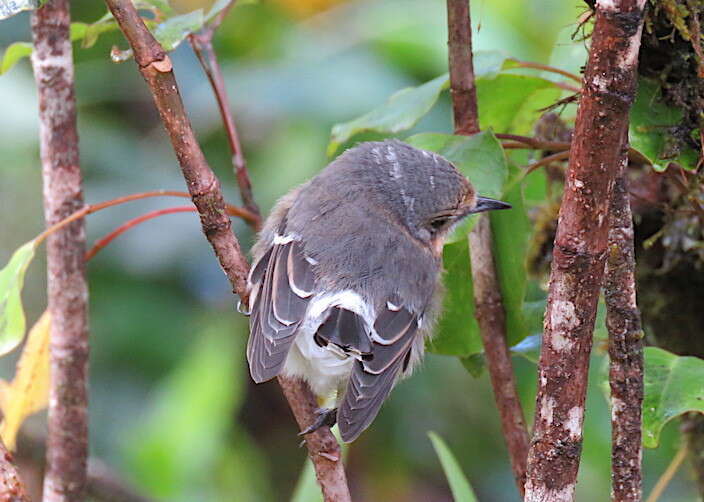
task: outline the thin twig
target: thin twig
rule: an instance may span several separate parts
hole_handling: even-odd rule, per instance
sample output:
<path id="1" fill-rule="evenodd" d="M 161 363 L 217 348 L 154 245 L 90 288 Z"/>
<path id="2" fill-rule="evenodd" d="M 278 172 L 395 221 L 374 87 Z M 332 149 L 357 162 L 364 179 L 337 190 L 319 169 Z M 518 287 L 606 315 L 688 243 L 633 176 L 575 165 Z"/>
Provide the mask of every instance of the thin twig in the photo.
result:
<path id="1" fill-rule="evenodd" d="M 50 334 L 50 378 L 47 450 L 47 468 L 44 479 L 43 500 L 47 502 L 77 502 L 83 500 L 86 480 L 86 465 L 88 454 L 87 372 L 88 368 L 88 290 L 85 274 L 85 220 L 79 219 L 49 237 L 47 245 L 47 273 L 48 305 L 52 319 Z M 32 13 L 31 20 L 34 45 L 32 61 L 39 99 L 40 145 L 42 165 L 45 217 L 48 226 L 55 224 L 83 206 L 73 74 L 72 48 L 70 38 L 69 0 L 51 0 Z"/>
<path id="2" fill-rule="evenodd" d="M 514 379 L 514 375 L 506 338 L 505 313 L 492 252 L 490 223 L 487 215 L 482 215 L 469 237 L 469 247 L 476 312 L 495 398 L 501 419 L 503 434 L 507 445 L 517 487 L 522 496 L 526 470 L 526 460 L 528 449 L 528 434 Z M 472 63 L 470 10 L 468 0 L 447 0 L 449 44 L 449 66 L 456 134 L 470 135 L 479 132 L 476 90 Z"/>
<path id="3" fill-rule="evenodd" d="M 245 159 L 235 122 L 233 118 L 221 68 L 214 49 L 212 41 L 215 32 L 230 10 L 235 4 L 237 0 L 232 0 L 213 20 L 198 33 L 189 35 L 189 41 L 210 83 L 216 98 L 225 129 L 231 153 L 231 159 L 244 206 L 256 216 L 256 220 L 251 223 L 255 230 L 259 230 L 261 226 L 261 215 L 252 193 L 252 188 L 248 173 Z"/>
<path id="4" fill-rule="evenodd" d="M 570 153 L 569 165 L 554 246 L 551 275 L 539 365 L 539 380 L 534 431 L 529 454 L 525 502 L 572 502 L 581 454 L 585 400 L 590 356 L 597 303 L 604 273 L 609 223 L 608 213 L 613 183 L 617 175 L 623 139 L 622 133 L 627 127 L 629 110 L 635 93 L 636 71 L 645 0 L 597 0 L 596 19 Z"/>
<path id="5" fill-rule="evenodd" d="M 553 150 L 558 151 L 570 149 L 570 143 L 566 142 L 561 142 L 543 141 L 538 138 L 504 133 L 495 133 L 495 136 L 499 139 L 512 141 L 522 143 L 535 149 L 544 150 Z"/>
<path id="6" fill-rule="evenodd" d="M 556 162 L 565 160 L 569 159 L 570 151 L 566 150 L 549 155 L 529 165 L 526 170 L 523 174 L 524 177 L 530 174 L 539 168 L 550 164 Z"/>
<path id="7" fill-rule="evenodd" d="M 196 206 L 178 206 L 175 207 L 152 211 L 139 216 L 125 222 L 109 233 L 100 239 L 96 241 L 89 251 L 85 254 L 85 260 L 88 261 L 93 258 L 96 254 L 107 246 L 115 239 L 130 229 L 144 222 L 164 215 L 185 212 L 197 212 Z M 240 216 L 237 214 L 233 214 L 230 209 L 226 205 L 226 210 L 230 216 Z"/>
<path id="8" fill-rule="evenodd" d="M 147 29 L 130 0 L 105 0 L 108 6 L 132 48 L 137 64 L 151 91 L 162 120 L 170 138 L 193 201 L 199 211 L 204 232 L 233 288 L 245 306 L 248 300 L 247 278 L 249 266 L 231 229 L 229 218 L 225 214 L 223 197 L 219 182 L 210 168 L 196 139 L 179 94 L 177 84 L 169 57 Z M 337 444 L 328 427 L 324 427 L 307 437 L 306 443 L 326 502 L 348 502 L 350 498 L 341 457 L 327 450 L 318 450 L 321 446 Z M 302 406 L 301 401 L 316 402 L 310 390 L 284 378 L 279 378 L 284 385 L 284 392 L 294 413 Z M 310 423 L 314 419 L 311 410 L 306 408 L 301 412 L 308 415 L 306 423 Z M 285 389 L 288 383 L 293 387 L 298 387 L 300 393 L 292 394 Z"/>
<path id="9" fill-rule="evenodd" d="M 686 458 L 688 451 L 686 445 L 683 445 L 678 451 L 664 472 L 656 483 L 646 501 L 647 502 L 657 502 L 660 497 L 667 487 L 679 469 Z"/>
<path id="10" fill-rule="evenodd" d="M 536 69 L 545 71 L 550 72 L 561 75 L 573 80 L 581 84 L 583 79 L 580 76 L 564 70 L 547 65 L 539 63 L 522 61 L 514 58 L 510 58 L 509 61 L 513 62 L 518 67 Z M 579 92 L 579 89 L 576 89 L 576 92 Z"/>
<path id="11" fill-rule="evenodd" d="M 99 211 L 106 208 L 122 204 L 131 201 L 154 197 L 169 196 L 192 198 L 187 192 L 164 190 L 153 191 L 131 194 L 99 203 L 86 205 L 45 230 L 34 239 L 35 245 L 38 245 L 51 234 L 58 231 L 68 225 L 88 215 Z M 228 204 L 225 204 L 225 210 L 228 215 L 239 217 L 249 222 L 254 221 L 254 215 L 248 211 L 242 208 Z"/>
<path id="12" fill-rule="evenodd" d="M 1 438 L 0 441 L 0 501 L 5 502 L 30 502 L 21 479 L 12 454 L 7 450 Z"/>
<path id="13" fill-rule="evenodd" d="M 641 410 L 643 398 L 643 337 L 640 315 L 636 302 L 634 230 L 625 174 L 628 162 L 627 149 L 627 132 L 624 130 L 624 144 L 620 160 L 619 173 L 614 186 L 610 207 L 610 220 L 607 263 L 604 287 L 607 312 L 606 324 L 608 329 L 610 366 L 609 380 L 611 389 L 612 425 L 612 486 L 611 497 L 613 502 L 640 502 L 642 495 L 642 479 L 641 464 L 642 452 L 641 429 Z"/>
<path id="14" fill-rule="evenodd" d="M 197 210 L 194 206 L 178 206 L 149 212 L 127 221 L 105 236 L 94 243 L 90 250 L 85 254 L 85 261 L 89 261 L 101 250 L 111 243 L 115 239 L 130 229 L 144 222 L 158 217 L 163 215 L 184 212 L 193 212 Z"/>

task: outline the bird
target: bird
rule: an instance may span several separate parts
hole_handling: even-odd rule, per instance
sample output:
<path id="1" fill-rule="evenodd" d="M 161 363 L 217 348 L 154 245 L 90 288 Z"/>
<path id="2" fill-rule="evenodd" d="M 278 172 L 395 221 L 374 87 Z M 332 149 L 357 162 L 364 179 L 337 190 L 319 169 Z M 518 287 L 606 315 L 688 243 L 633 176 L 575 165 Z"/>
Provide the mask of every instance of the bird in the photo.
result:
<path id="1" fill-rule="evenodd" d="M 337 422 L 342 441 L 351 443 L 371 424 L 391 390 L 400 379 L 409 376 L 423 356 L 425 340 L 432 334 L 434 322 L 441 310 L 442 288 L 441 281 L 443 244 L 453 227 L 469 214 L 512 207 L 504 202 L 477 195 L 472 185 L 448 160 L 433 152 L 419 149 L 396 139 L 362 143 L 342 153 L 312 179 L 291 191 L 275 204 L 252 249 L 253 265 L 248 277 L 250 334 L 246 350 L 251 377 L 257 384 L 281 375 L 305 380 L 320 400 L 335 399 L 335 406 L 319 408 L 315 422 L 300 433 L 304 435 Z"/>

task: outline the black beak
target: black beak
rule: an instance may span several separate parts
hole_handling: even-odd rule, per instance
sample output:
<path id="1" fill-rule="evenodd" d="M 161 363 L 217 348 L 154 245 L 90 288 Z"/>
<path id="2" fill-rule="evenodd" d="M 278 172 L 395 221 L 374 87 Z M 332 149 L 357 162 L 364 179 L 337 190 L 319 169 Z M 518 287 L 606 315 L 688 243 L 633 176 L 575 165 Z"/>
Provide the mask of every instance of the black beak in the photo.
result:
<path id="1" fill-rule="evenodd" d="M 513 208 L 510 204 L 497 200 L 489 198 L 478 196 L 477 201 L 475 206 L 470 213 L 476 213 L 493 210 L 500 210 Z"/>

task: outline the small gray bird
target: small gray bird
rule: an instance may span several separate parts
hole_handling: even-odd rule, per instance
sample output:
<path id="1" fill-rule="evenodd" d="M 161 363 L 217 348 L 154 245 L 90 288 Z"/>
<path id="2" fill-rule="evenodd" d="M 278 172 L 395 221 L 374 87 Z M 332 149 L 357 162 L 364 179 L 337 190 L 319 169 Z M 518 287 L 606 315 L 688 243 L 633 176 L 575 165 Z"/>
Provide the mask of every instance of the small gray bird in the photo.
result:
<path id="1" fill-rule="evenodd" d="M 397 140 L 363 143 L 343 153 L 318 175 L 282 198 L 272 211 L 253 249 L 254 265 L 250 274 L 250 334 L 247 351 L 251 376 L 258 384 L 281 374 L 304 379 L 321 399 L 337 395 L 336 408 L 319 410 L 317 421 L 300 434 L 309 433 L 324 425 L 332 426 L 337 421 L 343 441 L 351 442 L 370 425 L 395 383 L 410 372 L 423 355 L 425 338 L 431 334 L 434 317 L 439 309 L 441 260 L 444 241 L 453 225 L 468 215 L 486 210 L 511 208 L 507 203 L 477 196 L 470 182 L 449 162 L 435 153 L 417 149 Z"/>

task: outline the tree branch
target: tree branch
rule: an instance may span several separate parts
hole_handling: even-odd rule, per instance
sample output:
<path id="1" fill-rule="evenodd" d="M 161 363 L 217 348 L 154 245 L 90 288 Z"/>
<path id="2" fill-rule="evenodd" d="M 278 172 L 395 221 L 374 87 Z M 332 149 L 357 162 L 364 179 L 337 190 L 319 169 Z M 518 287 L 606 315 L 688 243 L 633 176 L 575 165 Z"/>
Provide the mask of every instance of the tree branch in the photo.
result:
<path id="1" fill-rule="evenodd" d="M 473 64 L 469 0 L 447 0 L 449 70 L 450 76 L 450 91 L 452 99 L 455 129 L 455 134 L 468 135 L 476 134 L 480 131 L 476 89 Z"/>
<path id="2" fill-rule="evenodd" d="M 242 200 L 245 208 L 255 215 L 257 219 L 253 224 L 254 229 L 258 231 L 261 226 L 261 215 L 252 193 L 252 188 L 247 169 L 245 159 L 234 119 L 233 119 L 221 69 L 212 42 L 215 32 L 237 0 L 231 0 L 227 7 L 220 12 L 211 23 L 198 33 L 189 35 L 189 41 L 209 81 L 215 95 L 223 122 L 231 152 L 231 160 L 238 184 Z"/>
<path id="3" fill-rule="evenodd" d="M 314 432 L 305 436 L 305 441 L 315 468 L 316 476 L 320 485 L 326 502 L 350 502 L 351 498 L 342 466 L 342 452 L 336 439 L 326 426 Z M 301 431 L 314 423 L 316 417 L 315 412 L 319 407 L 316 398 L 305 382 L 299 379 L 279 377 L 278 380 Z"/>
<path id="4" fill-rule="evenodd" d="M 0 501 L 5 502 L 29 502 L 29 500 L 12 455 L 6 448 L 1 438 L 0 440 Z"/>
<path id="5" fill-rule="evenodd" d="M 491 231 L 488 215 L 481 215 L 477 224 L 469 236 L 469 245 L 476 312 L 495 398 L 501 419 L 502 429 L 507 445 L 517 487 L 522 496 L 525 477 L 528 446 L 528 435 L 523 413 L 516 389 L 512 365 L 506 339 L 506 328 L 505 315 L 491 247 Z M 479 132 L 479 124 L 471 45 L 471 25 L 468 0 L 447 0 L 449 44 L 449 65 L 456 134 L 470 135 Z"/>
<path id="6" fill-rule="evenodd" d="M 52 318 L 50 337 L 50 393 L 48 419 L 47 462 L 43 498 L 45 502 L 82 501 L 86 480 L 86 466 L 88 451 L 87 377 L 88 347 L 87 297 L 88 291 L 85 275 L 85 221 L 80 219 L 49 236 L 47 245 L 48 305 Z M 34 47 L 32 61 L 39 99 L 40 143 L 44 189 L 45 220 L 49 227 L 83 207 L 73 75 L 72 48 L 69 33 L 70 18 L 68 0 L 50 0 L 32 13 L 31 20 Z"/>
<path id="7" fill-rule="evenodd" d="M 136 62 L 151 91 L 165 127 L 170 137 L 190 193 L 200 215 L 204 232 L 233 288 L 234 292 L 239 295 L 243 304 L 247 305 L 248 295 L 246 280 L 249 266 L 230 227 L 230 222 L 225 212 L 223 198 L 219 182 L 208 165 L 193 132 L 180 97 L 169 57 L 144 25 L 130 0 L 105 0 L 108 6 L 126 37 L 134 53 Z M 350 499 L 340 454 L 335 458 L 325 446 L 337 443 L 329 428 L 324 427 L 307 437 L 307 447 L 326 501 L 346 502 Z M 299 420 L 306 418 L 307 424 L 315 418 L 305 403 L 314 403 L 315 399 L 308 388 L 284 378 L 279 378 L 290 406 Z M 298 389 L 295 393 L 290 389 Z"/>
<path id="8" fill-rule="evenodd" d="M 618 171 L 622 144 L 622 132 L 627 127 L 628 112 L 634 96 L 635 79 L 645 0 L 597 0 L 596 20 L 577 117 L 553 254 L 551 277 L 539 366 L 539 384 L 534 432 L 528 459 L 528 475 L 525 502 L 570 502 L 573 498 L 582 447 L 582 431 L 590 352 L 598 297 L 604 273 L 609 221 L 608 215 L 612 189 Z"/>
<path id="9" fill-rule="evenodd" d="M 501 419 L 503 433 L 508 449 L 515 480 L 519 492 L 523 497 L 526 475 L 526 462 L 529 446 L 529 438 L 522 408 L 517 392 L 511 358 L 506 339 L 506 328 L 505 315 L 492 252 L 492 237 L 488 215 L 482 215 L 469 236 L 469 244 L 476 312 L 495 399 Z"/>
<path id="10" fill-rule="evenodd" d="M 634 234 L 632 217 L 625 173 L 628 162 L 627 141 L 624 141 L 618 176 L 615 183 L 610 206 L 611 220 L 608 237 L 608 253 L 604 289 L 607 311 L 606 322 L 609 334 L 610 375 L 612 418 L 612 490 L 611 497 L 613 502 L 640 502 L 642 494 L 642 481 L 641 464 L 642 452 L 641 429 L 641 410 L 643 398 L 643 335 L 640 316 L 636 301 Z"/>

